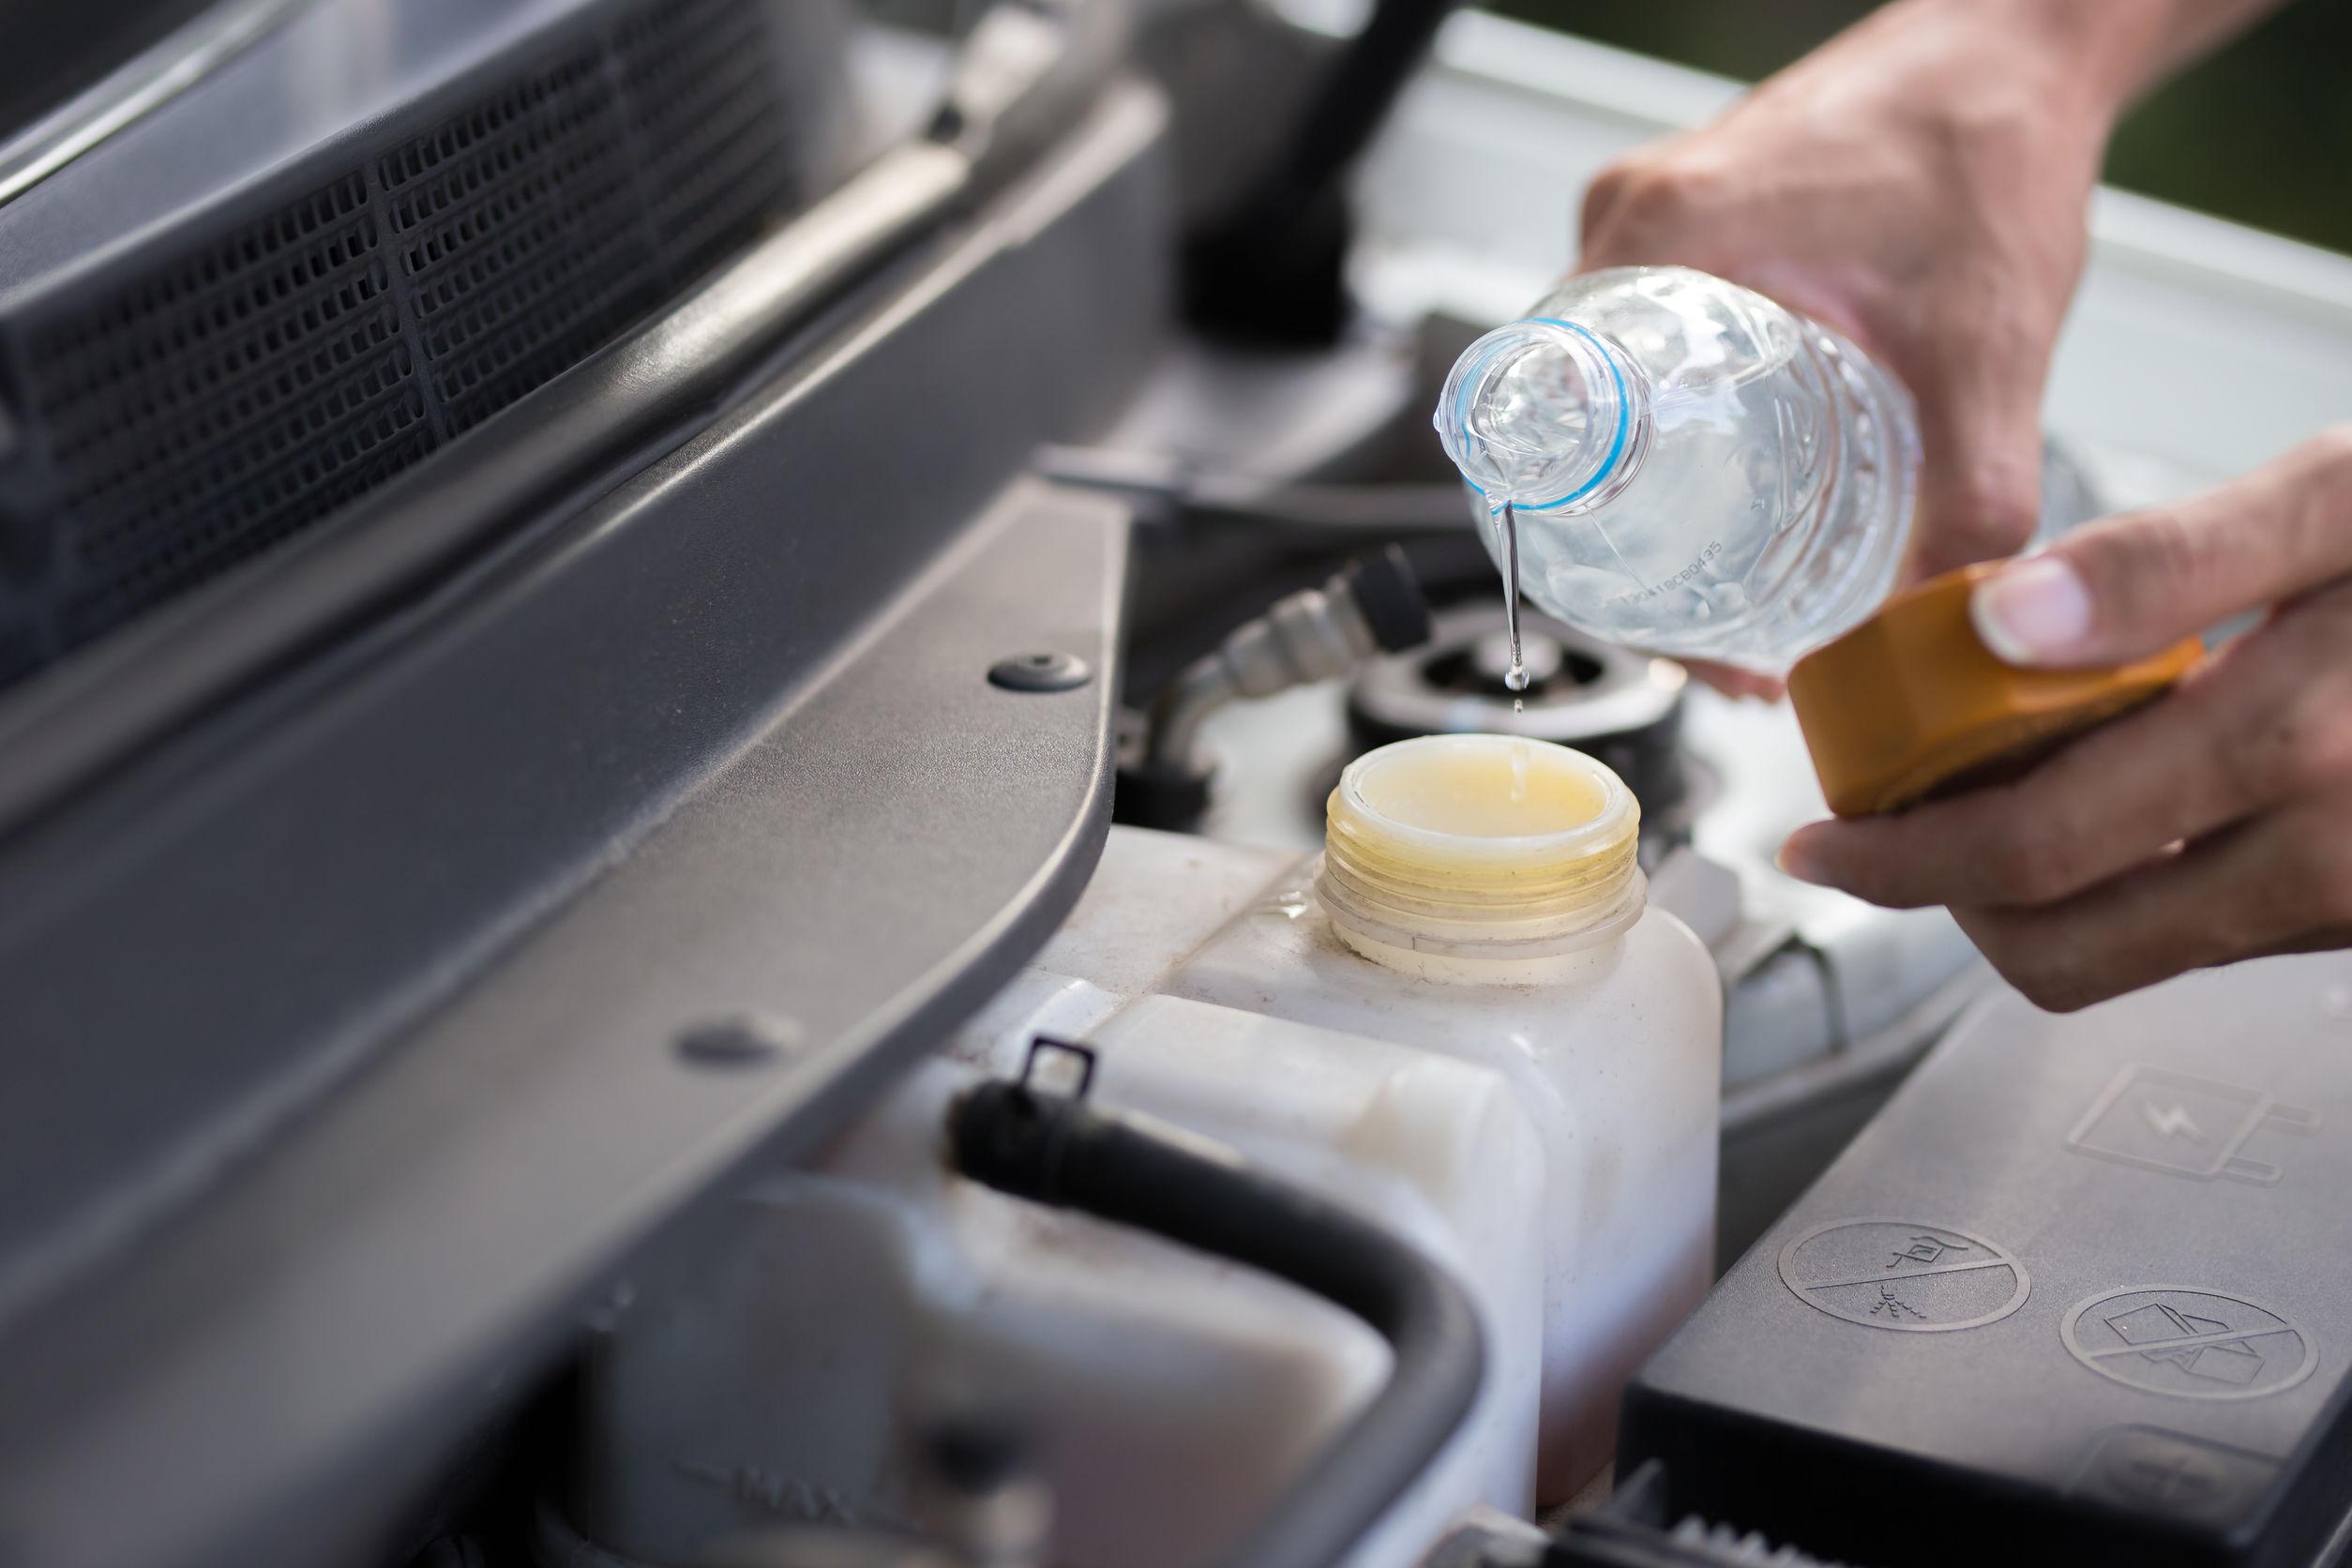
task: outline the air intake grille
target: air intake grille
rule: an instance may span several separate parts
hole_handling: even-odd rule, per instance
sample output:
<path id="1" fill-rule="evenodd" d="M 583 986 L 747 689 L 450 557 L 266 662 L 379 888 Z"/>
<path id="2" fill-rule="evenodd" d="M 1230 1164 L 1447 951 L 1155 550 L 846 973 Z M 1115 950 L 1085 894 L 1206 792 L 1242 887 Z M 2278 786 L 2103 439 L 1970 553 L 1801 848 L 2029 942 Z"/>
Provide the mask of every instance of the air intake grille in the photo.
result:
<path id="1" fill-rule="evenodd" d="M 767 0 L 668 0 L 630 6 L 451 113 L 193 251 L 161 241 L 129 271 L 43 320 L 17 321 L 25 447 L 40 481 L 0 511 L 0 685 L 18 679 L 154 605 L 306 529 L 612 340 L 791 208 L 795 181 Z"/>
<path id="2" fill-rule="evenodd" d="M 584 355 L 651 308 L 662 294 L 663 264 L 639 214 L 621 103 L 597 54 L 585 53 L 561 62 L 459 120 L 386 155 L 379 164 L 399 264 L 411 288 L 434 392 L 452 433 L 469 427 Z"/>
<path id="3" fill-rule="evenodd" d="M 654 222 L 675 248 L 681 264 L 700 271 L 746 240 L 744 191 L 761 192 L 770 203 L 782 200 L 779 166 L 770 155 L 776 113 L 770 75 L 763 72 L 759 14 L 729 0 L 680 0 L 671 10 L 625 22 L 620 30 L 619 52 L 626 93 L 639 110 L 648 149 L 646 160 L 655 195 Z"/>
<path id="4" fill-rule="evenodd" d="M 36 416 L 48 437 L 74 565 L 56 627 L 68 646 L 97 635 L 132 612 L 274 542 L 422 455 L 430 444 L 409 345 L 403 341 L 362 181 L 347 177 L 169 270 L 151 277 L 34 340 Z"/>

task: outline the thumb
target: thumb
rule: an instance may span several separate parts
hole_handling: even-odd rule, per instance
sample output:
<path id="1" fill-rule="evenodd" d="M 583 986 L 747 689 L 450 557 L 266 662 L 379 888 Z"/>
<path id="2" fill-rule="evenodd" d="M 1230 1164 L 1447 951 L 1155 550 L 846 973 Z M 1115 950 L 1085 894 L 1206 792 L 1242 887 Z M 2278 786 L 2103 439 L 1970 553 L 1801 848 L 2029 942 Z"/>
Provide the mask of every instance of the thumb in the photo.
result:
<path id="1" fill-rule="evenodd" d="M 2143 656 L 2242 611 L 2264 608 L 2352 571 L 2352 426 L 2306 443 L 2259 471 L 2180 503 L 2088 524 L 1979 585 L 1971 599 L 1971 618 L 1983 641 L 2005 661 L 2023 666 L 2073 667 L 2119 662 Z"/>

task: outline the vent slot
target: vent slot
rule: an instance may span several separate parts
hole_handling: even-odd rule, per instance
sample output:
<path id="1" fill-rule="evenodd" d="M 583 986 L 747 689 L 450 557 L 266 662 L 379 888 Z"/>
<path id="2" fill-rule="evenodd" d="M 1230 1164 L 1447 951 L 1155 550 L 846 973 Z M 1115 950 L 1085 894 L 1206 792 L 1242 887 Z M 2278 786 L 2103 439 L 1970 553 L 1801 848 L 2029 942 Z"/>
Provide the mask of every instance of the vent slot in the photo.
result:
<path id="1" fill-rule="evenodd" d="M 388 128 L 397 139 L 228 235 L 196 249 L 143 258 L 136 270 L 61 309 L 0 324 L 16 339 L 33 483 L 0 503 L 0 685 L 16 680 L 141 612 L 308 529 L 618 338 L 790 209 L 797 194 L 768 0 L 660 0 L 627 8 L 429 125 Z"/>
<path id="2" fill-rule="evenodd" d="M 381 477 L 387 457 L 422 455 L 424 442 L 400 436 L 422 423 L 423 406 L 386 279 L 378 230 L 361 180 L 348 176 L 35 339 L 35 413 L 57 476 L 64 535 L 53 628 L 69 646 L 278 542 Z"/>
<path id="3" fill-rule="evenodd" d="M 408 283 L 435 393 L 451 435 L 470 427 L 581 358 L 651 309 L 663 294 L 659 264 L 639 215 L 620 105 L 598 52 L 587 52 L 561 62 L 461 118 L 387 154 L 380 163 L 399 265 Z"/>
<path id="4" fill-rule="evenodd" d="M 668 0 L 656 8 L 621 24 L 618 42 L 622 71 L 637 138 L 644 149 L 652 220 L 677 273 L 690 279 L 753 238 L 762 219 L 787 200 L 786 130 L 772 41 L 755 9 L 728 0 Z"/>

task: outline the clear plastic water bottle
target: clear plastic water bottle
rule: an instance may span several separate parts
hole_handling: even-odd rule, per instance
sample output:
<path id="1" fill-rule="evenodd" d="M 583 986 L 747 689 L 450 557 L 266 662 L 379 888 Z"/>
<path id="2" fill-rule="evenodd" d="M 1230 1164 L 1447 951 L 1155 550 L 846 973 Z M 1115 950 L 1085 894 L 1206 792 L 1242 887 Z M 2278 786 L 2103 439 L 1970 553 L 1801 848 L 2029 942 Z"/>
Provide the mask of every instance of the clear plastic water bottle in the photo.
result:
<path id="1" fill-rule="evenodd" d="M 1638 266 L 1567 279 L 1525 318 L 1485 335 L 1454 366 L 1433 420 L 1447 451 L 1474 490 L 1473 509 L 1498 565 L 1516 573 L 1527 598 L 1557 618 L 1606 641 L 1773 673 L 1866 616 L 1891 591 L 1910 532 L 1919 453 L 1916 415 L 1907 392 L 1847 339 L 1751 291 L 1688 268 Z"/>

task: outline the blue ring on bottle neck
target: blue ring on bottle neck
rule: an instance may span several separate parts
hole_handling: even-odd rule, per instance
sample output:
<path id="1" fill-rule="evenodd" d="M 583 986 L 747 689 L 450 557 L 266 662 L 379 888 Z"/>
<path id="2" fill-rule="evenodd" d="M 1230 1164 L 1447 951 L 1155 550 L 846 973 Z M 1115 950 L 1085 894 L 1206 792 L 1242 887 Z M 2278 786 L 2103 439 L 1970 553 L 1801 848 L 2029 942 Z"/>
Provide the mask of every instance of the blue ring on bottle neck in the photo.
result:
<path id="1" fill-rule="evenodd" d="M 1521 323 L 1550 325 L 1575 333 L 1591 344 L 1607 368 L 1618 397 L 1618 416 L 1608 450 L 1593 475 L 1571 492 L 1549 502 L 1517 504 L 1531 511 L 1551 511 L 1571 504 L 1587 495 L 1609 478 L 1619 465 L 1627 445 L 1630 422 L 1627 389 L 1614 353 L 1597 335 L 1576 324 L 1557 318 L 1523 318 Z M 1484 499 L 1488 491 L 1465 475 L 1465 480 Z"/>

